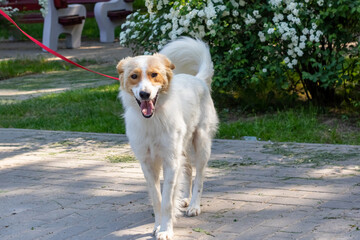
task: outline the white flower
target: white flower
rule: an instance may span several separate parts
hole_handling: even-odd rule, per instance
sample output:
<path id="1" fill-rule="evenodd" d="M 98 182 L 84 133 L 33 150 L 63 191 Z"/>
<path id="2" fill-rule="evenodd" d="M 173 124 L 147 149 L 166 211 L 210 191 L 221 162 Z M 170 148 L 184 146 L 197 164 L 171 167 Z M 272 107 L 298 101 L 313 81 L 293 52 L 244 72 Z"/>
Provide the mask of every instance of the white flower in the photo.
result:
<path id="1" fill-rule="evenodd" d="M 267 32 L 269 34 L 270 34 L 274 33 L 275 29 L 273 28 L 269 28 Z"/>
<path id="2" fill-rule="evenodd" d="M 266 41 L 265 34 L 263 32 L 259 31 L 258 34 L 259 37 L 261 42 L 265 42 Z"/>
<path id="3" fill-rule="evenodd" d="M 260 15 L 258 10 L 254 10 L 253 13 L 253 15 L 256 17 L 254 18 L 259 18 L 262 16 Z"/>
<path id="4" fill-rule="evenodd" d="M 232 27 L 232 29 L 236 30 L 240 30 L 241 28 L 242 27 L 238 24 L 233 24 Z"/>
<path id="5" fill-rule="evenodd" d="M 319 6 L 323 6 L 324 1 L 322 0 L 318 0 L 317 3 Z"/>
<path id="6" fill-rule="evenodd" d="M 205 16 L 205 12 L 202 10 L 201 9 L 198 13 L 198 17 L 202 18 L 203 17 Z"/>
<path id="7" fill-rule="evenodd" d="M 233 6 L 233 7 L 238 8 L 239 7 L 239 3 L 235 2 L 237 1 L 231 0 L 230 1 Z"/>
<path id="8" fill-rule="evenodd" d="M 255 17 L 254 19 L 251 15 L 247 14 L 246 18 L 245 19 L 245 23 L 246 25 L 250 25 L 256 23 Z"/>
<path id="9" fill-rule="evenodd" d="M 187 19 L 183 21 L 183 25 L 184 27 L 188 27 L 190 24 L 190 20 Z"/>
<path id="10" fill-rule="evenodd" d="M 207 27 L 210 27 L 215 24 L 214 23 L 212 20 L 208 20 L 206 23 Z"/>
<path id="11" fill-rule="evenodd" d="M 280 5 L 282 1 L 283 0 L 270 0 L 269 2 L 271 6 L 272 4 L 272 7 L 278 8 Z"/>
<path id="12" fill-rule="evenodd" d="M 306 46 L 304 42 L 301 42 L 299 45 L 300 50 L 301 49 L 304 49 Z"/>
<path id="13" fill-rule="evenodd" d="M 309 33 L 309 32 L 308 28 L 304 28 L 302 31 L 303 34 L 306 35 Z"/>
<path id="14" fill-rule="evenodd" d="M 284 61 L 286 64 L 290 62 L 289 56 L 288 58 L 287 56 L 284 60 Z"/>
<path id="15" fill-rule="evenodd" d="M 230 12 L 228 11 L 224 11 L 222 14 L 223 17 L 231 15 L 230 14 Z"/>
<path id="16" fill-rule="evenodd" d="M 232 13 L 233 16 L 235 17 L 239 16 L 239 12 L 237 10 L 233 10 Z"/>
<path id="17" fill-rule="evenodd" d="M 302 57 L 304 53 L 303 52 L 303 51 L 299 49 L 297 52 L 297 55 L 300 57 Z"/>
<path id="18" fill-rule="evenodd" d="M 266 73 L 267 71 L 266 67 L 265 69 L 264 67 L 262 70 L 263 73 Z"/>

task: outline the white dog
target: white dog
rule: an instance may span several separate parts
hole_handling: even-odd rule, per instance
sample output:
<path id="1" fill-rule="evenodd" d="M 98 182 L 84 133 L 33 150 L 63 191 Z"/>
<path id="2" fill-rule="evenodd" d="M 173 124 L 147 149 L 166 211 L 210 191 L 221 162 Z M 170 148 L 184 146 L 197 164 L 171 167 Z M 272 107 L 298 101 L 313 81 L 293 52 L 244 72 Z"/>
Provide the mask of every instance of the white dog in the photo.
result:
<path id="1" fill-rule="evenodd" d="M 147 182 L 154 209 L 155 219 L 154 235 L 159 239 L 171 239 L 173 235 L 173 225 L 177 207 L 188 207 L 186 212 L 187 216 L 195 216 L 200 214 L 200 200 L 202 192 L 205 167 L 210 156 L 211 148 L 211 141 L 217 127 L 218 119 L 210 93 L 210 87 L 213 74 L 213 66 L 208 48 L 202 41 L 184 37 L 170 43 L 163 48 L 159 54 L 124 58 L 117 66 L 121 87 L 120 95 L 125 111 L 126 133 L 136 157 L 140 161 L 143 172 Z M 159 176 L 162 167 L 164 179 L 162 194 L 160 192 L 160 181 Z M 192 192 L 192 166 L 196 166 L 196 175 Z M 180 197 L 180 192 L 183 194 L 181 201 L 177 201 Z M 185 189 L 180 191 L 180 187 Z"/>

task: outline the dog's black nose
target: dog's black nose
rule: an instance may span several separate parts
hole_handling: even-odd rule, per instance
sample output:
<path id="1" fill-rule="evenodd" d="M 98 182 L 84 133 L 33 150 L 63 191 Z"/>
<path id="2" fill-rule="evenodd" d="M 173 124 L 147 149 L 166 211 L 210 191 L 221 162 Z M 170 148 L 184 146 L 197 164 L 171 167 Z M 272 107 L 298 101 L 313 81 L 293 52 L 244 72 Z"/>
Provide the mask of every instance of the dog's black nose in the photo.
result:
<path id="1" fill-rule="evenodd" d="M 140 91 L 140 94 L 139 94 L 142 100 L 146 100 L 149 99 L 150 95 L 150 93 L 144 91 Z"/>

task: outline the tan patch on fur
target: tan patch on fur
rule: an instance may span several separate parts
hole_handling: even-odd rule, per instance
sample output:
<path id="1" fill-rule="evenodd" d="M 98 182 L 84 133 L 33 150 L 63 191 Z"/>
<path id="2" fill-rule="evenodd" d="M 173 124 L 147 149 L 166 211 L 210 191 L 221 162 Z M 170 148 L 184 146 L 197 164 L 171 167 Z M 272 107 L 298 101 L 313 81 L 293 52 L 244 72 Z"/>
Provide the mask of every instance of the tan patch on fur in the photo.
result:
<path id="1" fill-rule="evenodd" d="M 121 89 L 126 91 L 133 95 L 133 93 L 130 89 L 135 86 L 140 82 L 142 75 L 141 69 L 138 65 L 136 61 L 136 58 L 128 57 L 119 62 L 117 66 L 117 70 L 119 74 L 119 77 Z M 134 74 L 138 75 L 136 79 L 135 79 L 131 77 Z"/>
<path id="2" fill-rule="evenodd" d="M 148 73 L 149 80 L 155 84 L 159 84 L 162 85 L 161 90 L 162 92 L 166 92 L 168 90 L 169 86 L 171 80 L 173 75 L 172 71 L 175 67 L 166 56 L 157 53 L 153 55 L 153 58 L 149 59 L 148 64 Z M 157 77 L 153 78 L 151 76 L 152 73 L 157 73 Z"/>
<path id="3" fill-rule="evenodd" d="M 142 77 L 142 73 L 141 68 L 137 67 L 133 68 L 135 69 L 131 69 L 131 71 L 127 74 L 125 84 L 125 90 L 131 93 L 132 93 L 131 89 L 135 86 L 141 81 Z M 138 76 L 135 78 L 131 77 L 134 75 Z"/>
<path id="4" fill-rule="evenodd" d="M 129 57 L 124 59 L 120 60 L 116 67 L 119 75 L 119 77 L 121 89 L 124 89 L 124 79 L 125 63 L 127 62 L 131 59 Z"/>

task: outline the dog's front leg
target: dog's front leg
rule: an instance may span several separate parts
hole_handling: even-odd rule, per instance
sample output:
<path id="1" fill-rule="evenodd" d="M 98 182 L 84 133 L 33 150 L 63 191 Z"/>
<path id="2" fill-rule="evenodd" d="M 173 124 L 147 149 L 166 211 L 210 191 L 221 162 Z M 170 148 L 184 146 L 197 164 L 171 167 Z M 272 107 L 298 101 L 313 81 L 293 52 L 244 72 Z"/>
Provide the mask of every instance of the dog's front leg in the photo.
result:
<path id="1" fill-rule="evenodd" d="M 153 235 L 156 235 L 160 228 L 161 214 L 161 202 L 160 183 L 159 176 L 161 167 L 154 163 L 149 164 L 149 162 L 141 162 L 141 165 L 143 172 L 145 178 L 148 186 L 149 194 L 153 204 L 153 208 L 155 217 L 155 225 L 153 231 Z"/>
<path id="2" fill-rule="evenodd" d="M 172 239 L 173 235 L 173 221 L 175 218 L 175 201 L 174 197 L 176 188 L 179 171 L 179 165 L 176 161 L 176 159 L 172 159 L 170 163 L 164 162 L 163 171 L 164 177 L 164 181 L 162 194 L 161 213 L 161 221 L 160 230 L 157 235 L 157 240 L 167 240 Z"/>

